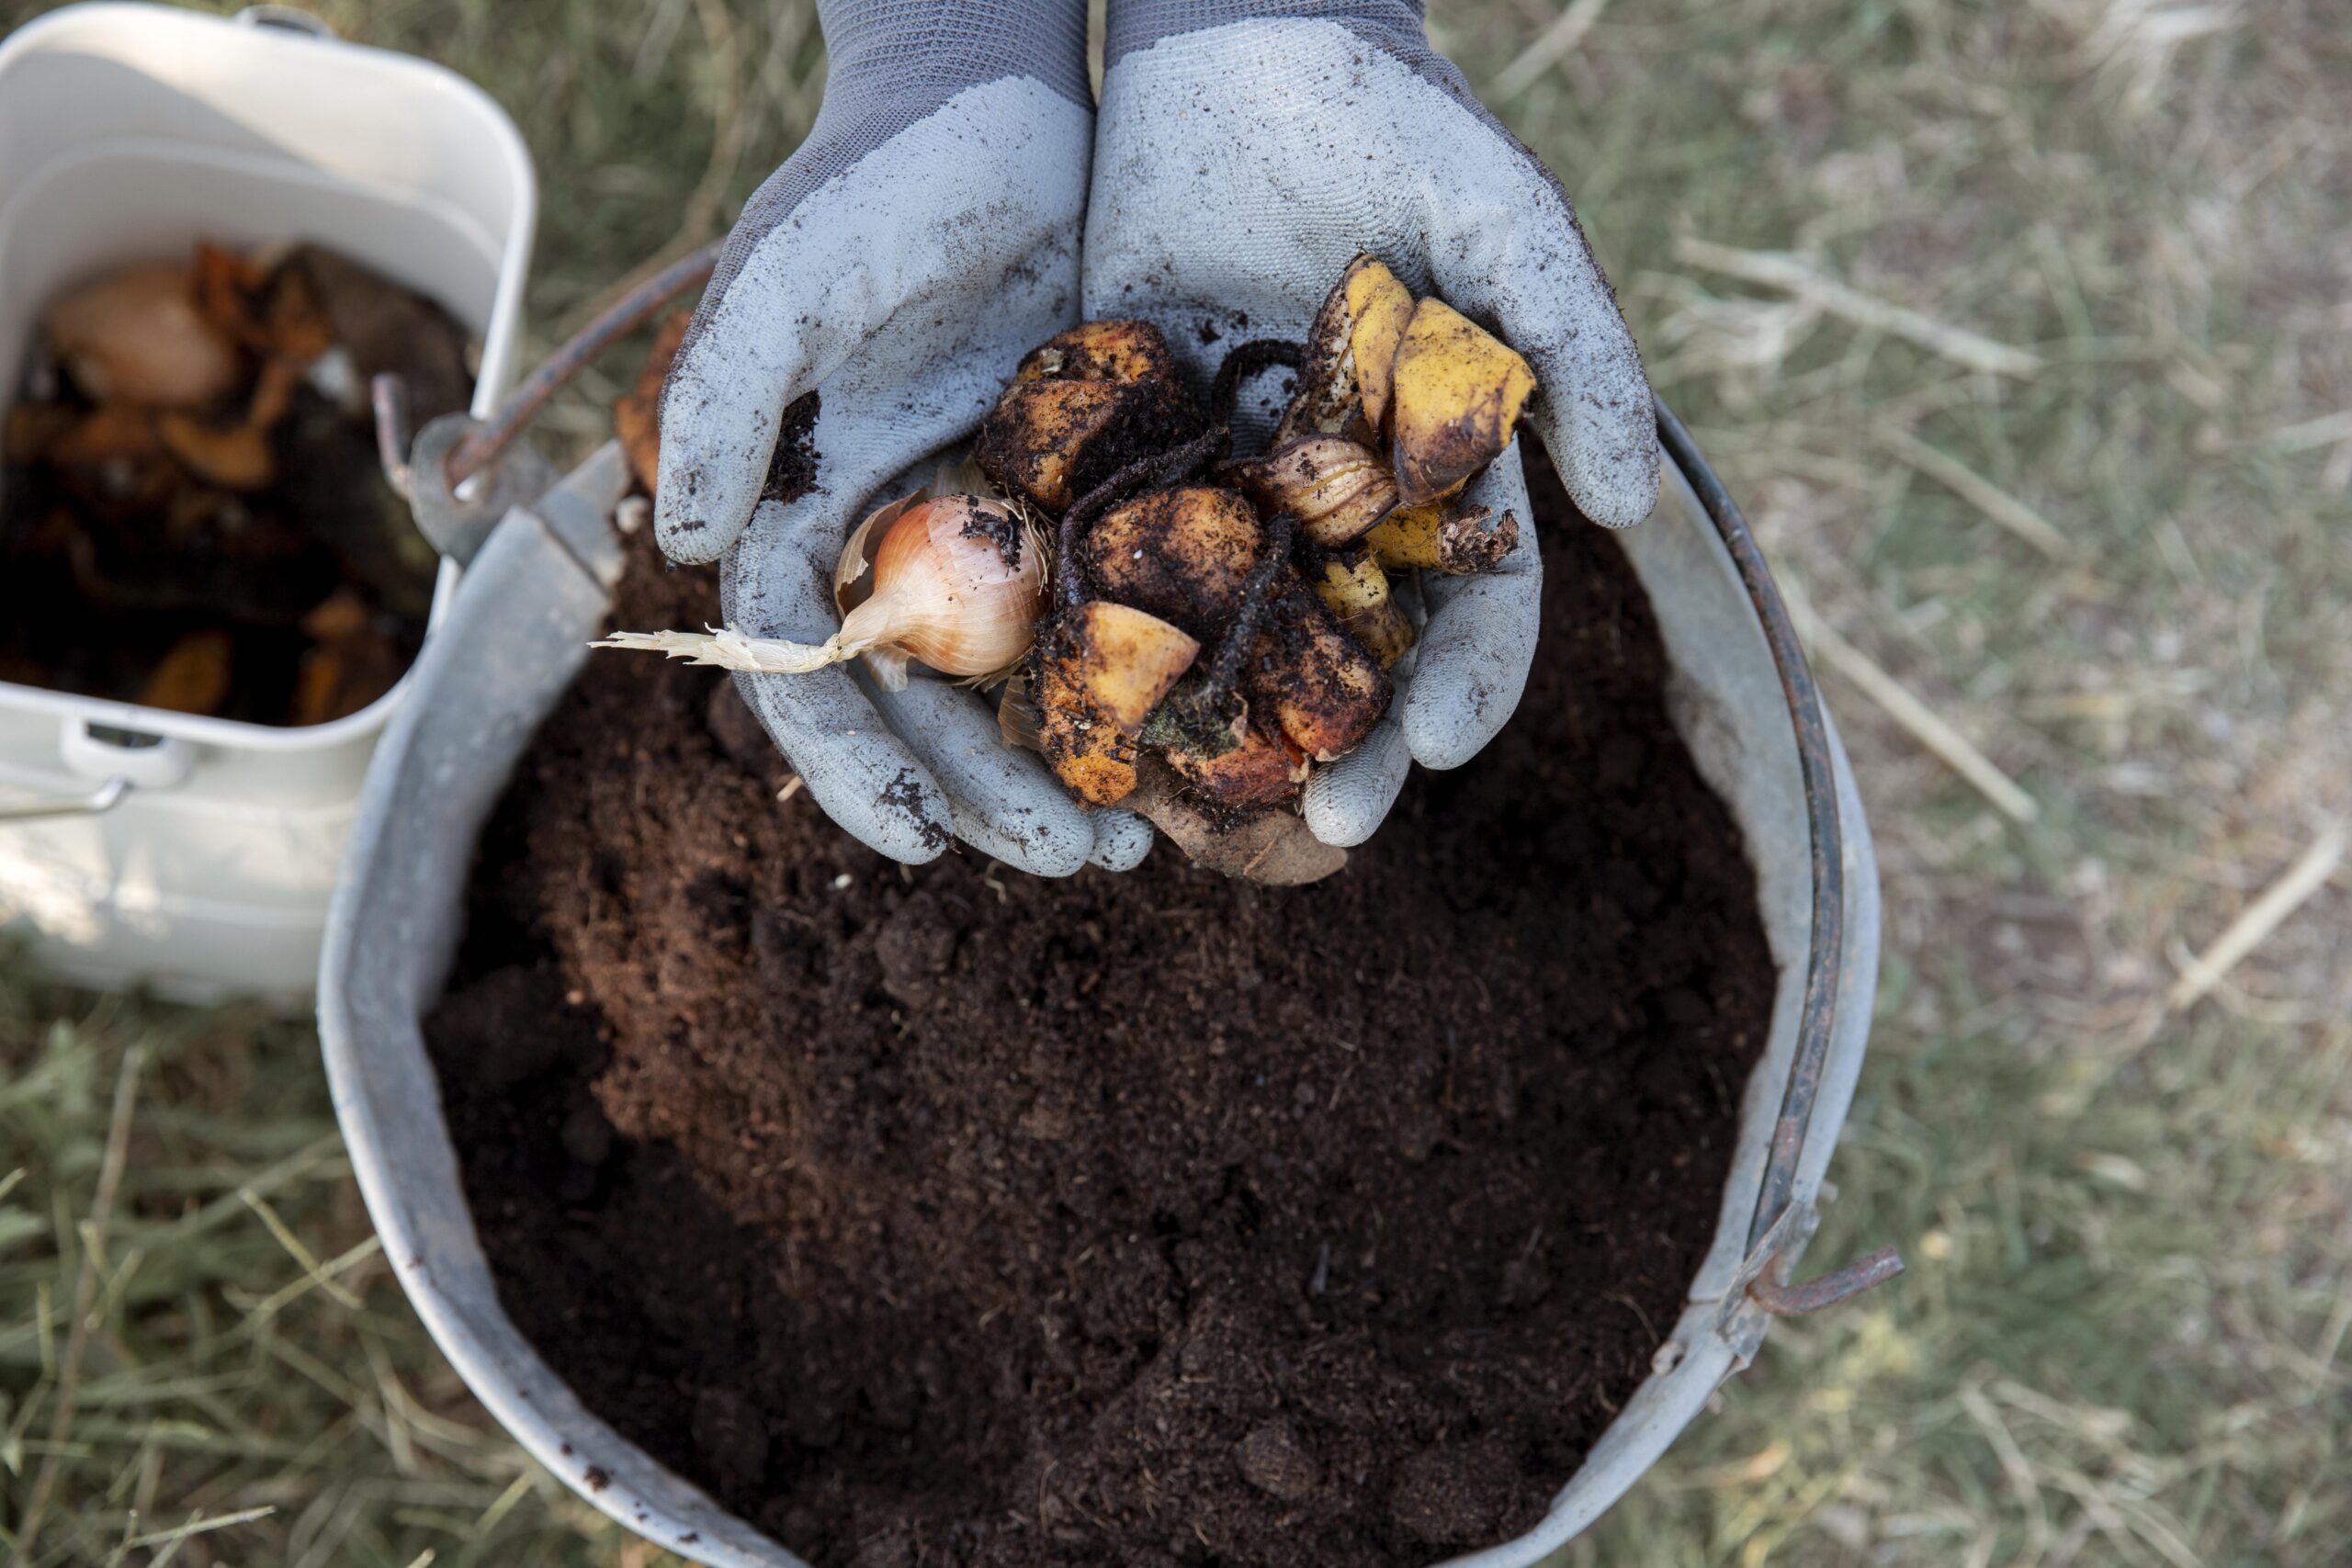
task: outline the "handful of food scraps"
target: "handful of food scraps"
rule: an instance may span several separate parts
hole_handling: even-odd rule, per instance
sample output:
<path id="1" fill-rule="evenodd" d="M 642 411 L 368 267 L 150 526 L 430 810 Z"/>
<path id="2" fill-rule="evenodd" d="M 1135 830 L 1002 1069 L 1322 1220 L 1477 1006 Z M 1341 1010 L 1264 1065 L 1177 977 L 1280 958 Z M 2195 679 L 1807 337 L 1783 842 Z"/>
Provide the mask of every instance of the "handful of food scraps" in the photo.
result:
<path id="1" fill-rule="evenodd" d="M 1491 570 L 1517 545 L 1517 520 L 1463 504 L 1463 489 L 1504 451 L 1536 380 L 1520 355 L 1437 299 L 1416 299 L 1378 259 L 1358 255 L 1321 306 L 1306 344 L 1254 342 L 1229 353 L 1203 412 L 1157 328 L 1136 321 L 1091 321 L 1060 333 L 1027 355 L 980 431 L 970 464 L 944 485 L 895 501 L 870 515 L 847 540 L 834 576 L 841 629 L 820 645 L 747 637 L 732 629 L 614 634 L 598 647 L 648 649 L 732 670 L 796 673 L 861 657 L 884 686 L 902 686 L 911 663 L 1001 691 L 998 711 L 1006 742 L 1037 750 L 1079 800 L 1138 809 L 1200 862 L 1266 881 L 1312 881 L 1346 858 L 1306 833 L 1295 803 L 1309 773 L 1363 743 L 1394 696 L 1387 673 L 1416 638 L 1392 573 Z M 1296 390 L 1262 454 L 1233 455 L 1229 405 L 1247 377 L 1281 364 L 1297 369 Z"/>

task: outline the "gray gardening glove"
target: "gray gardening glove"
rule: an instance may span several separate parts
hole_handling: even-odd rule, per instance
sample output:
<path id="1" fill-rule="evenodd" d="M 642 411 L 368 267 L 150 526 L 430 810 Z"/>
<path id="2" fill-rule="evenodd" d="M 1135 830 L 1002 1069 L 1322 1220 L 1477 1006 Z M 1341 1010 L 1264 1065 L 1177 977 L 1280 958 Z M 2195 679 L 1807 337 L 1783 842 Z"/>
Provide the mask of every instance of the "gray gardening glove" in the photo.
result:
<path id="1" fill-rule="evenodd" d="M 748 202 L 691 325 L 664 392 L 655 526 L 663 550 L 681 563 L 722 559 L 722 609 L 728 624 L 753 636 L 820 642 L 839 626 L 830 583 L 847 531 L 893 492 L 886 482 L 975 429 L 1024 351 L 1078 319 L 1078 253 L 1091 133 L 1083 0 L 820 0 L 831 62 L 823 106 L 807 141 Z M 1017 868 L 1065 875 L 1091 859 L 1124 869 L 1149 848 L 1149 830 L 1126 812 L 1086 812 L 1034 756 L 1003 746 L 993 713 L 968 691 L 919 677 L 899 694 L 876 690 L 860 664 L 806 674 L 738 675 L 745 698 L 823 809 L 860 840 L 902 862 L 930 861 L 956 836 Z M 784 410 L 813 392 L 815 485 L 786 499 L 764 498 Z"/>
<path id="2" fill-rule="evenodd" d="M 1085 244 L 1083 300 L 1088 316 L 1139 316 L 1156 322 L 1200 378 L 1238 342 L 1257 337 L 1303 338 L 1320 301 L 1355 253 L 1372 251 L 1417 293 L 1432 291 L 1498 333 L 1531 362 L 1542 391 L 1529 414 L 1574 499 L 1594 521 L 1624 527 L 1647 516 L 1658 493 L 1659 462 L 1651 394 L 1634 344 L 1557 180 L 1473 97 L 1458 70 L 1428 49 L 1419 0 L 1113 0 Z M 1309 779 L 1303 806 L 1309 828 L 1328 843 L 1354 844 L 1369 837 L 1391 807 L 1411 761 L 1449 769 L 1473 757 L 1508 721 L 1522 693 L 1539 632 L 1541 572 L 1516 446 L 1490 468 L 1470 498 L 1518 515 L 1521 543 L 1496 573 L 1425 581 L 1429 616 L 1415 664 L 1389 715 L 1363 746 Z M 1245 434 L 1264 434 L 1273 411 L 1245 406 Z"/>

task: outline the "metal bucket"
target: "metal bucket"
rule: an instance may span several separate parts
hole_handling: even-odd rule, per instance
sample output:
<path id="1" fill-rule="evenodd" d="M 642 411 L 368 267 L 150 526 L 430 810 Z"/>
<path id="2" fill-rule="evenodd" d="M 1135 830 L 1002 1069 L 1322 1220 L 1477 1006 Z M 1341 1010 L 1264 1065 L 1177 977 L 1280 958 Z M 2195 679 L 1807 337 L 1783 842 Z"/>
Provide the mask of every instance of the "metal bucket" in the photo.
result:
<path id="1" fill-rule="evenodd" d="M 621 557 L 606 517 L 627 480 L 617 448 L 608 446 L 546 498 L 505 514 L 470 566 L 449 615 L 411 676 L 418 689 L 378 749 L 330 917 L 318 987 L 322 1040 L 339 1118 L 367 1203 L 401 1280 L 435 1338 L 478 1396 L 532 1455 L 609 1516 L 685 1559 L 729 1568 L 803 1568 L 802 1562 L 640 1450 L 586 1409 L 506 1318 L 472 1224 L 418 1023 L 438 997 L 461 933 L 465 887 L 477 837 L 534 730 L 577 672 L 605 613 Z M 1899 1269 L 1886 1253 L 1809 1286 L 1790 1287 L 1786 1274 L 1815 1224 L 1814 1207 L 1863 1057 L 1879 951 L 1879 889 L 1867 829 L 1842 749 L 1827 725 L 1778 594 L 1738 513 L 1679 423 L 1661 405 L 1659 425 L 1671 459 L 1657 512 L 1619 539 L 1652 603 L 1673 668 L 1669 708 L 1704 777 L 1730 807 L 1747 842 L 1779 980 L 1769 1043 L 1744 1091 L 1741 1129 L 1714 1238 L 1653 1371 L 1530 1533 L 1453 1563 L 1523 1568 L 1579 1534 L 1657 1460 L 1724 1380 L 1750 1362 L 1774 1314 L 1810 1310 Z"/>

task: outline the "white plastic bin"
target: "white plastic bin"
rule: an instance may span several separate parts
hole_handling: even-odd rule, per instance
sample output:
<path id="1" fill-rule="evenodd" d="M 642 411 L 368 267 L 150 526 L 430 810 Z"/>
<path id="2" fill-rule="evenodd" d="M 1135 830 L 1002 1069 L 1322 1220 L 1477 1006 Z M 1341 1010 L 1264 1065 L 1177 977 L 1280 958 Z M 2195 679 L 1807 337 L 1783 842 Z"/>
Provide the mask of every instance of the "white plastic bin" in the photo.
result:
<path id="1" fill-rule="evenodd" d="M 510 118 L 477 87 L 436 64 L 336 40 L 273 8 L 231 21 L 146 5 L 95 4 L 67 7 L 25 26 L 0 45 L 0 405 L 18 390 L 30 333 L 44 302 L 63 287 L 128 261 L 185 258 L 198 237 L 239 246 L 302 239 L 325 245 L 439 301 L 484 344 L 474 412 L 484 414 L 511 382 L 537 200 L 530 159 Z M 325 726 L 282 728 L 191 716 L 0 682 L 0 928 L 31 927 L 38 958 L 63 976 L 98 986 L 141 980 L 183 997 L 251 992 L 293 998 L 311 987 L 329 896 L 370 753 L 409 681 L 365 710 Z M 58 814 L 6 821 L 9 809 L 58 803 Z M 454 570 L 445 565 L 434 618 L 453 589 Z"/>

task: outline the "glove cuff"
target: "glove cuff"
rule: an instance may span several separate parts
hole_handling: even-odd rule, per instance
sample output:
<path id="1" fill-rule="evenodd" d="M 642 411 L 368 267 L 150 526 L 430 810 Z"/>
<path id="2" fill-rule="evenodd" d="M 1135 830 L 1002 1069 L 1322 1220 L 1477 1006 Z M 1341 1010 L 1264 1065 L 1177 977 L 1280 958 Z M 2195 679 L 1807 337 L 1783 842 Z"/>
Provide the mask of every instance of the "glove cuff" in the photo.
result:
<path id="1" fill-rule="evenodd" d="M 1424 30 L 1425 0 L 1109 0 L 1105 63 L 1114 64 L 1128 52 L 1151 46 L 1167 38 L 1250 20 L 1323 20 L 1338 23 L 1392 53 L 1410 59 L 1428 52 Z"/>
<path id="2" fill-rule="evenodd" d="M 866 116 L 883 100 L 911 107 L 913 119 L 966 88 L 1007 77 L 1028 76 L 1090 111 L 1093 105 L 1087 66 L 1086 0 L 819 0 L 819 21 L 829 54 L 824 113 Z"/>
<path id="3" fill-rule="evenodd" d="M 798 149 L 747 201 L 717 265 L 685 342 L 690 346 L 758 244 L 816 188 L 853 167 L 879 146 L 967 90 L 1016 78 L 1035 82 L 1091 116 L 1094 107 L 1086 59 L 1087 0 L 819 0 L 819 19 L 828 49 L 827 82 L 817 119 Z M 1067 153 L 1081 171 L 1090 152 L 1081 135 Z"/>

